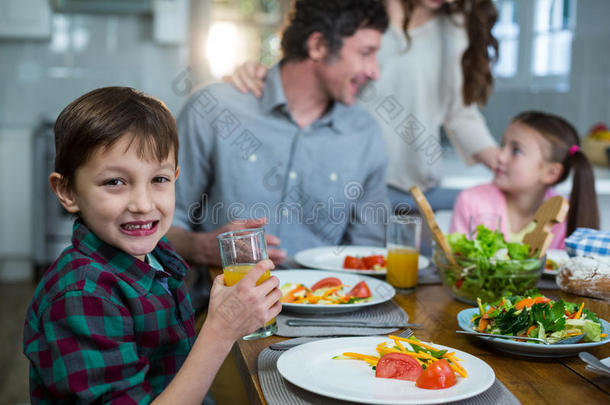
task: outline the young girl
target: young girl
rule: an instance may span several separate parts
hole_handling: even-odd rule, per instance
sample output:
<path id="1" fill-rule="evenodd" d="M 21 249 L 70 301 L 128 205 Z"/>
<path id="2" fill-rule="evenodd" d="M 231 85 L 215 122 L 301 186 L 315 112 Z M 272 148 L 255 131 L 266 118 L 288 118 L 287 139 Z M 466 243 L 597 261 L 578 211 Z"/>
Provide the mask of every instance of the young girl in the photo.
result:
<path id="1" fill-rule="evenodd" d="M 551 114 L 529 110 L 520 114 L 514 118 L 505 131 L 493 182 L 462 191 L 457 198 L 449 231 L 469 233 L 469 219 L 497 214 L 501 219 L 501 230 L 509 242 L 520 242 L 525 234 L 531 231 L 535 225 L 532 221 L 535 213 L 545 200 L 557 194 L 552 187 L 566 179 L 572 170 L 574 174 L 567 221 L 555 225 L 552 229 L 554 237 L 550 248 L 563 248 L 565 237 L 573 232 L 577 226 L 599 229 L 599 214 L 594 185 L 594 178 L 592 168 L 587 158 L 580 149 L 578 134 L 572 125 L 562 118 Z"/>

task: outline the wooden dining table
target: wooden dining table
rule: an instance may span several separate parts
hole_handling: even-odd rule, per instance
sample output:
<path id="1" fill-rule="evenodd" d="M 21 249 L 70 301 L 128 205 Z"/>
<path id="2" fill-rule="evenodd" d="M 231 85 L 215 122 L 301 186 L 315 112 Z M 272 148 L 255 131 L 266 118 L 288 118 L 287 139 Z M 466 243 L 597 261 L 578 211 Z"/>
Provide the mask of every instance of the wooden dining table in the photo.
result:
<path id="1" fill-rule="evenodd" d="M 422 340 L 448 346 L 472 354 L 489 364 L 493 369 L 498 379 L 524 404 L 558 403 L 575 404 L 610 404 L 610 378 L 597 375 L 585 369 L 585 364 L 576 356 L 561 358 L 535 358 L 518 356 L 499 351 L 481 339 L 455 334 L 459 328 L 456 317 L 458 312 L 470 306 L 454 299 L 442 285 L 421 285 L 413 292 L 406 295 L 398 293 L 393 300 L 404 309 L 412 322 L 420 323 L 424 326 L 415 331 L 415 336 Z M 251 404 L 266 404 L 257 373 L 257 360 L 259 353 L 269 345 L 287 339 L 275 336 L 262 339 L 246 341 L 240 340 L 234 345 L 232 353 L 245 386 Z M 610 320 L 610 302 L 577 296 L 554 290 L 541 292 L 545 295 L 579 303 L 584 301 L 587 308 L 595 312 L 603 319 Z M 610 345 L 603 345 L 586 350 L 599 358 L 610 357 Z"/>

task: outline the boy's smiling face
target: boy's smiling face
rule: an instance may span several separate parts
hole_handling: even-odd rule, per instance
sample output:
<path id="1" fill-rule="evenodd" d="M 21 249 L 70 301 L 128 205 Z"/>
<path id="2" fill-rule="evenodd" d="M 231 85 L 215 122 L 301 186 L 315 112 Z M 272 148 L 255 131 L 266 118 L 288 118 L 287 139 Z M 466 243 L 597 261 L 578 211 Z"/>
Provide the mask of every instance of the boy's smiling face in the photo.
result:
<path id="1" fill-rule="evenodd" d="M 152 156 L 149 160 L 138 155 L 137 140 L 130 145 L 131 136 L 124 136 L 109 148 L 98 148 L 82 166 L 77 169 L 73 189 L 70 193 L 70 204 L 62 203 L 68 211 L 79 214 L 83 221 L 98 238 L 111 245 L 142 260 L 146 254 L 152 251 L 171 226 L 175 203 L 175 181 L 180 171 L 176 165 L 173 152 L 164 160 L 160 162 Z"/>

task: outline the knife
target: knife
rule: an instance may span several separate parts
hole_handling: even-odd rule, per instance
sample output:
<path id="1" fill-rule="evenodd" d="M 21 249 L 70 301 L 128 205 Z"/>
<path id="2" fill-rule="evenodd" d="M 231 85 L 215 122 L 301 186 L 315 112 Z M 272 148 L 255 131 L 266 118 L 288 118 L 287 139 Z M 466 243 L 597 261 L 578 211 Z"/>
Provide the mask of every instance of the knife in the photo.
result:
<path id="1" fill-rule="evenodd" d="M 376 328 L 416 328 L 423 327 L 423 324 L 409 323 L 402 324 L 392 323 L 367 322 L 365 321 L 342 321 L 320 320 L 296 319 L 291 319 L 286 322 L 288 326 L 314 326 L 318 327 L 322 326 L 335 327 L 353 327 Z"/>

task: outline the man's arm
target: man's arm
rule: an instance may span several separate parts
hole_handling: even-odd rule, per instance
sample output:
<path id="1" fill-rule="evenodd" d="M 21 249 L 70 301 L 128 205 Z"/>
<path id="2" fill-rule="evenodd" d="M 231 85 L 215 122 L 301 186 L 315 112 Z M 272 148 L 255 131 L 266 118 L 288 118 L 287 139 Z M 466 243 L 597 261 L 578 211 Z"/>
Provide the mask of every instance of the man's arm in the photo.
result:
<path id="1" fill-rule="evenodd" d="M 196 232 L 186 230 L 177 226 L 172 226 L 166 235 L 177 252 L 188 262 L 192 265 L 198 265 L 221 266 L 220 254 L 217 239 L 217 235 L 226 232 L 243 229 L 263 227 L 267 221 L 265 217 L 256 219 L 242 220 L 234 221 L 211 232 Z M 280 249 L 268 248 L 268 257 L 276 264 L 280 264 L 286 259 L 286 252 Z M 266 241 L 268 246 L 279 246 L 280 240 L 276 236 L 267 234 Z"/>

